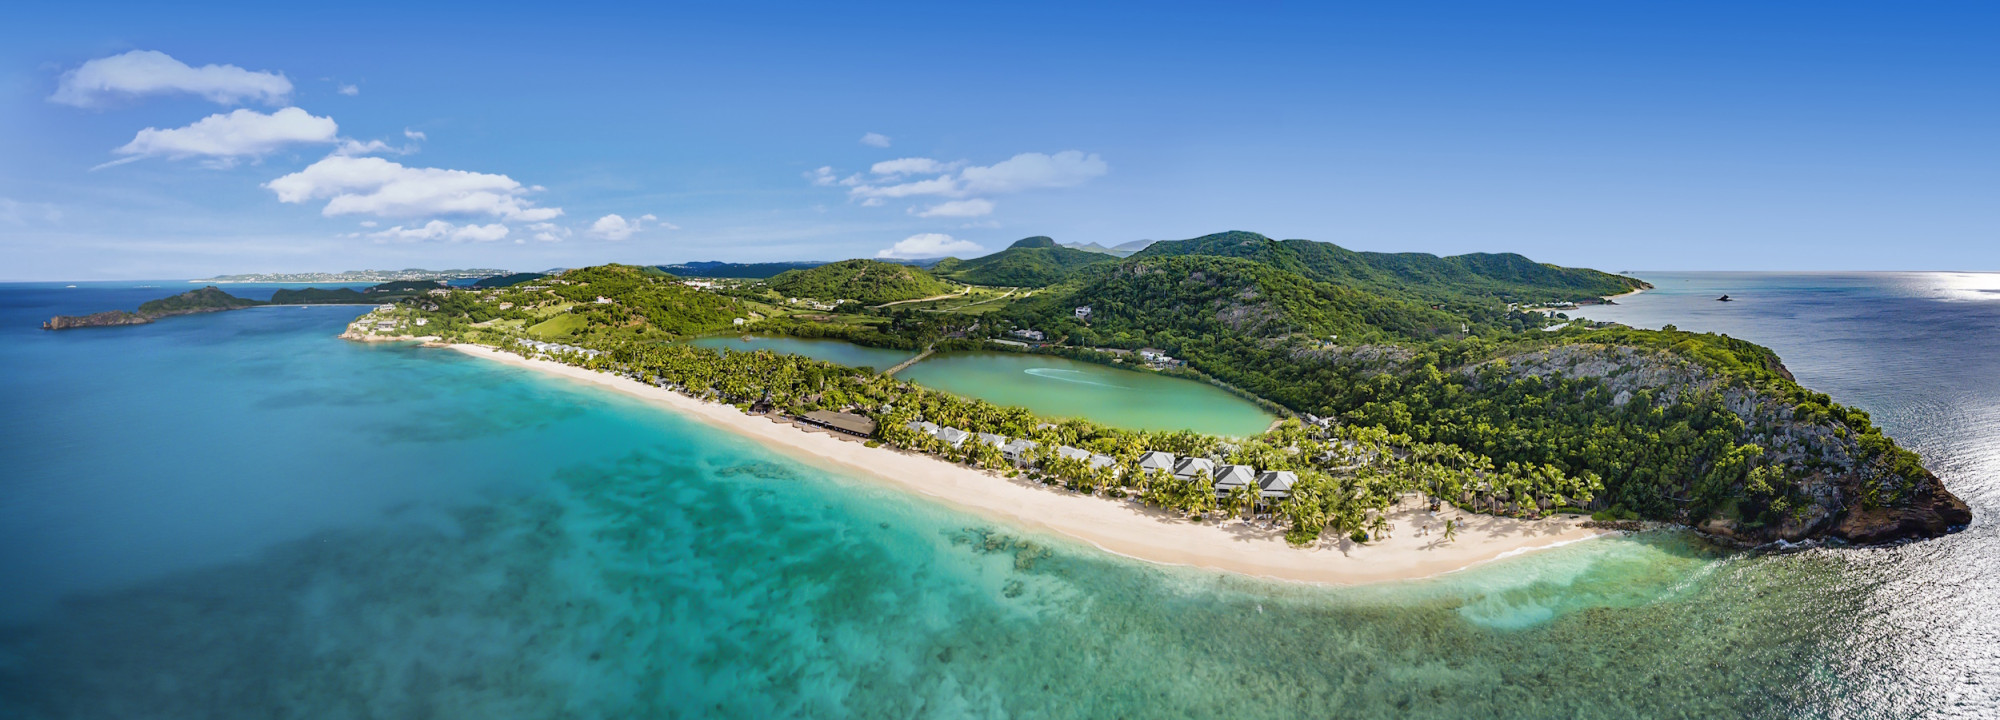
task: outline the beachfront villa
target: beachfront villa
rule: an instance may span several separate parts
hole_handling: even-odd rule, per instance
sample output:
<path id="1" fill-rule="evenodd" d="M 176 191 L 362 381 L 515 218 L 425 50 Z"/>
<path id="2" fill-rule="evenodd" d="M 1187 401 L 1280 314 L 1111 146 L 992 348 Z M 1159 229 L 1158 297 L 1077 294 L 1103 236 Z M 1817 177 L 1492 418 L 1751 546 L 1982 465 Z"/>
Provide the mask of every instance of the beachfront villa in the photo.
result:
<path id="1" fill-rule="evenodd" d="M 979 442 L 985 443 L 997 448 L 1004 448 L 1008 443 L 1009 437 L 991 433 L 982 432 L 977 434 L 977 438 Z"/>
<path id="2" fill-rule="evenodd" d="M 1289 497 L 1291 489 L 1297 480 L 1297 473 L 1290 471 L 1268 471 L 1258 477 L 1257 482 L 1260 489 L 1260 496 L 1264 502 L 1269 503 Z"/>
<path id="3" fill-rule="evenodd" d="M 955 448 L 961 447 L 972 435 L 968 432 L 952 427 L 942 427 L 937 432 L 935 436 L 940 440 Z"/>
<path id="4" fill-rule="evenodd" d="M 940 431 L 940 426 L 927 421 L 913 421 L 905 425 L 905 427 L 914 432 L 933 437 L 937 437 Z"/>
<path id="5" fill-rule="evenodd" d="M 1172 453 L 1157 451 L 1147 451 L 1140 456 L 1139 465 L 1141 473 L 1154 472 L 1172 474 L 1176 459 Z"/>
<path id="6" fill-rule="evenodd" d="M 1246 485 L 1255 486 L 1258 474 L 1254 467 L 1246 465 L 1223 465 L 1214 475 L 1214 490 L 1218 496 L 1225 496 Z"/>
<path id="7" fill-rule="evenodd" d="M 1014 440 L 1004 445 L 1001 449 L 1003 457 L 1010 461 L 1018 464 L 1028 460 L 1030 454 L 1039 444 L 1034 441 L 1023 438 Z"/>
<path id="8" fill-rule="evenodd" d="M 1206 471 L 1212 479 L 1215 475 L 1215 466 L 1212 460 L 1205 458 L 1188 457 L 1180 460 L 1173 470 L 1174 476 L 1184 481 L 1192 481 L 1198 472 Z"/>

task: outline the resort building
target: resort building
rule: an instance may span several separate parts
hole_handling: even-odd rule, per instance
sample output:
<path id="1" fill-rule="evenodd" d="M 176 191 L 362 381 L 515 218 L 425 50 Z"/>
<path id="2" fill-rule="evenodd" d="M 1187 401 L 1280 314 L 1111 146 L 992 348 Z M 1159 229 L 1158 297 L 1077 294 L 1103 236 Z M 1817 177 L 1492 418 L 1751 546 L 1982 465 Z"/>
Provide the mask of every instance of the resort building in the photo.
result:
<path id="1" fill-rule="evenodd" d="M 934 437 L 938 436 L 940 431 L 940 427 L 934 423 L 926 421 L 913 421 L 906 424 L 906 428 L 914 432 Z"/>
<path id="2" fill-rule="evenodd" d="M 868 417 L 853 413 L 816 410 L 798 418 L 804 423 L 859 437 L 871 437 L 877 429 L 877 423 Z"/>
<path id="3" fill-rule="evenodd" d="M 1259 476 L 1257 482 L 1260 488 L 1260 496 L 1267 503 L 1289 497 L 1293 485 L 1297 479 L 1296 473 L 1289 471 L 1268 471 Z"/>
<path id="4" fill-rule="evenodd" d="M 1023 438 L 1013 440 L 1001 448 L 1003 457 L 1010 461 L 1018 464 L 1027 461 L 1033 450 L 1039 446 L 1037 442 Z"/>
<path id="5" fill-rule="evenodd" d="M 1088 461 L 1090 466 L 1094 469 L 1109 466 L 1115 466 L 1117 461 L 1114 457 L 1103 454 L 1092 454 Z"/>
<path id="6" fill-rule="evenodd" d="M 1223 465 L 1214 475 L 1214 489 L 1218 496 L 1225 496 L 1244 486 L 1256 486 L 1258 474 L 1254 467 L 1246 465 Z"/>
<path id="7" fill-rule="evenodd" d="M 1004 448 L 1008 443 L 1009 438 L 997 434 L 980 432 L 976 435 L 979 442 L 985 443 L 997 448 Z"/>
<path id="8" fill-rule="evenodd" d="M 1017 329 L 1009 331 L 1011 335 L 1033 341 L 1040 342 L 1045 340 L 1045 335 L 1042 331 L 1027 329 Z"/>
<path id="9" fill-rule="evenodd" d="M 1091 306 L 1082 306 L 1076 307 L 1074 311 L 1074 317 L 1079 320 L 1086 320 L 1091 317 L 1093 311 Z"/>
<path id="10" fill-rule="evenodd" d="M 960 447 L 971 437 L 970 433 L 953 427 L 942 427 L 934 434 L 937 438 L 955 448 Z"/>
<path id="11" fill-rule="evenodd" d="M 1171 474 L 1175 466 L 1176 458 L 1172 453 L 1156 451 L 1149 451 L 1142 454 L 1139 459 L 1139 467 L 1142 472 L 1154 472 Z"/>
<path id="12" fill-rule="evenodd" d="M 1215 475 L 1215 467 L 1213 462 L 1205 458 L 1188 457 L 1180 460 L 1173 470 L 1174 476 L 1183 481 L 1192 481 L 1198 472 L 1206 471 L 1212 480 Z"/>
<path id="13" fill-rule="evenodd" d="M 1057 446 L 1055 453 L 1060 457 L 1081 462 L 1088 462 L 1093 455 L 1087 451 L 1067 445 Z"/>

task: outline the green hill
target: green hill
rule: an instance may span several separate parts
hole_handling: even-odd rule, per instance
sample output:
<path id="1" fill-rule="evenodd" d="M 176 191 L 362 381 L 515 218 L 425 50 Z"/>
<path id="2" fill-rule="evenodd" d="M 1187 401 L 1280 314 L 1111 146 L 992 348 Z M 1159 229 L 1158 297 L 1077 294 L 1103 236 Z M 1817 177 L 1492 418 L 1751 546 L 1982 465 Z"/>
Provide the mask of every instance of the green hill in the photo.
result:
<path id="1" fill-rule="evenodd" d="M 1352 251 L 1331 243 L 1295 239 L 1278 241 L 1252 232 L 1232 231 L 1185 240 L 1157 242 L 1134 255 L 1133 259 L 1188 255 L 1210 255 L 1245 258 L 1321 281 L 1387 295 L 1436 302 L 1482 297 L 1523 302 L 1581 300 L 1622 293 L 1647 286 L 1637 279 L 1591 270 L 1538 263 L 1520 255 L 1479 253 L 1445 257 L 1421 253 L 1384 253 Z"/>
<path id="2" fill-rule="evenodd" d="M 1018 241 L 1002 252 L 968 260 L 946 259 L 932 268 L 938 275 L 973 284 L 1022 287 L 1036 287 L 1050 285 L 1066 280 L 1079 269 L 1093 265 L 1117 262 L 1117 256 L 1062 246 L 1044 235 Z"/>
<path id="3" fill-rule="evenodd" d="M 920 268 L 866 259 L 855 259 L 781 273 L 771 279 L 769 287 L 789 297 L 804 297 L 824 300 L 851 299 L 866 304 L 873 304 L 938 296 L 955 292 L 952 286 Z"/>
<path id="4" fill-rule="evenodd" d="M 670 275 L 655 268 L 613 264 L 567 271 L 554 277 L 559 281 L 548 290 L 562 299 L 576 304 L 570 312 L 584 319 L 563 325 L 568 337 L 585 337 L 595 332 L 607 333 L 620 328 L 652 329 L 676 336 L 692 335 L 730 328 L 735 318 L 747 314 L 740 302 L 732 298 L 687 287 Z M 598 297 L 610 301 L 599 304 Z"/>
<path id="5" fill-rule="evenodd" d="M 154 317 L 243 308 L 264 304 L 258 301 L 233 296 L 214 286 L 207 286 L 172 296 L 143 303 L 138 308 L 137 315 Z"/>
<path id="6" fill-rule="evenodd" d="M 483 278 L 473 283 L 470 287 L 477 289 L 502 288 L 546 277 L 545 273 L 525 272 Z"/>

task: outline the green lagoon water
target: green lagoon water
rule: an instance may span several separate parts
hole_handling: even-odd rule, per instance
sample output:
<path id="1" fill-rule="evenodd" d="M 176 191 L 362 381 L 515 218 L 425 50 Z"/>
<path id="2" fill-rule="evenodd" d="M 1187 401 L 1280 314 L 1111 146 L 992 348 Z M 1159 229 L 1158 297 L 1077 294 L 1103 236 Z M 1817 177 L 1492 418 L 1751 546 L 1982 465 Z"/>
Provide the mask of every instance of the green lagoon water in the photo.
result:
<path id="1" fill-rule="evenodd" d="M 725 348 L 738 351 L 769 350 L 774 352 L 799 355 L 851 367 L 867 367 L 879 371 L 886 370 L 916 355 L 917 352 L 867 347 L 839 340 L 797 338 L 777 336 L 746 336 L 733 335 L 701 338 L 690 341 L 695 346 L 718 349 Z"/>
<path id="2" fill-rule="evenodd" d="M 1911 374 L 1896 386 L 1929 388 L 1888 405 L 1856 396 L 1975 506 L 1976 526 L 1948 539 L 1893 548 L 1758 555 L 1720 553 L 1677 534 L 1591 540 L 1421 581 L 1339 589 L 1144 564 L 974 517 L 777 453 L 612 392 L 444 351 L 344 343 L 332 337 L 357 309 L 269 308 L 178 318 L 140 327 L 44 333 L 31 323 L 50 314 L 135 305 L 157 289 L 0 285 L 0 527 L 0 718 L 1008 717 L 1055 718 L 1978 718 L 2000 713 L 2000 537 L 1989 518 L 1999 505 L 2000 385 L 1979 339 L 1932 343 L 1914 332 L 1791 367 L 1803 377 L 1840 378 L 1853 362 Z M 1923 306 L 1962 331 L 2000 327 L 1998 303 L 1963 301 Z M 1824 349 L 1860 332 L 1829 321 L 1782 338 Z M 1748 288 L 1765 303 L 1795 290 Z M 1865 284 L 1852 292 L 1879 300 L 1887 291 Z"/>
<path id="3" fill-rule="evenodd" d="M 1188 429 L 1211 434 L 1245 436 L 1262 433 L 1276 418 L 1253 403 L 1214 386 L 1196 381 L 1048 356 L 984 351 L 937 354 L 901 372 L 897 377 L 931 387 L 1000 404 L 1022 406 L 1046 416 L 1086 418 L 1107 425 L 1131 429 L 1162 430 Z"/>

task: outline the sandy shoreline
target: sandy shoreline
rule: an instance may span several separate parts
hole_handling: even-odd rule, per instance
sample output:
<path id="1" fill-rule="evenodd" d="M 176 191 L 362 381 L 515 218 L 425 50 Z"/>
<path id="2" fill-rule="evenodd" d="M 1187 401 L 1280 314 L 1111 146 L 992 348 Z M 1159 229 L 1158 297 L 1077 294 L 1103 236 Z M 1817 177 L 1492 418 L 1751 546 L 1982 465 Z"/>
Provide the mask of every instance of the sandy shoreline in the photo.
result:
<path id="1" fill-rule="evenodd" d="M 655 403 L 809 461 L 832 464 L 987 518 L 1056 533 L 1119 555 L 1155 563 L 1191 566 L 1277 579 L 1327 584 L 1356 584 L 1434 576 L 1533 549 L 1556 546 L 1606 533 L 1581 527 L 1579 519 L 1520 520 L 1467 513 L 1448 508 L 1433 518 L 1408 502 L 1389 517 L 1396 527 L 1391 537 L 1362 547 L 1345 540 L 1302 549 L 1289 546 L 1277 528 L 1240 522 L 1194 523 L 1132 502 L 1084 496 L 1020 479 L 1011 479 L 924 455 L 873 447 L 743 413 L 732 406 L 705 402 L 629 379 L 551 361 L 528 359 L 482 346 L 461 344 L 448 346 L 465 354 L 546 372 L 612 389 Z M 1440 529 L 1445 518 L 1456 519 L 1460 525 L 1455 542 L 1443 543 Z M 1416 532 L 1423 525 L 1433 526 L 1428 536 Z"/>

